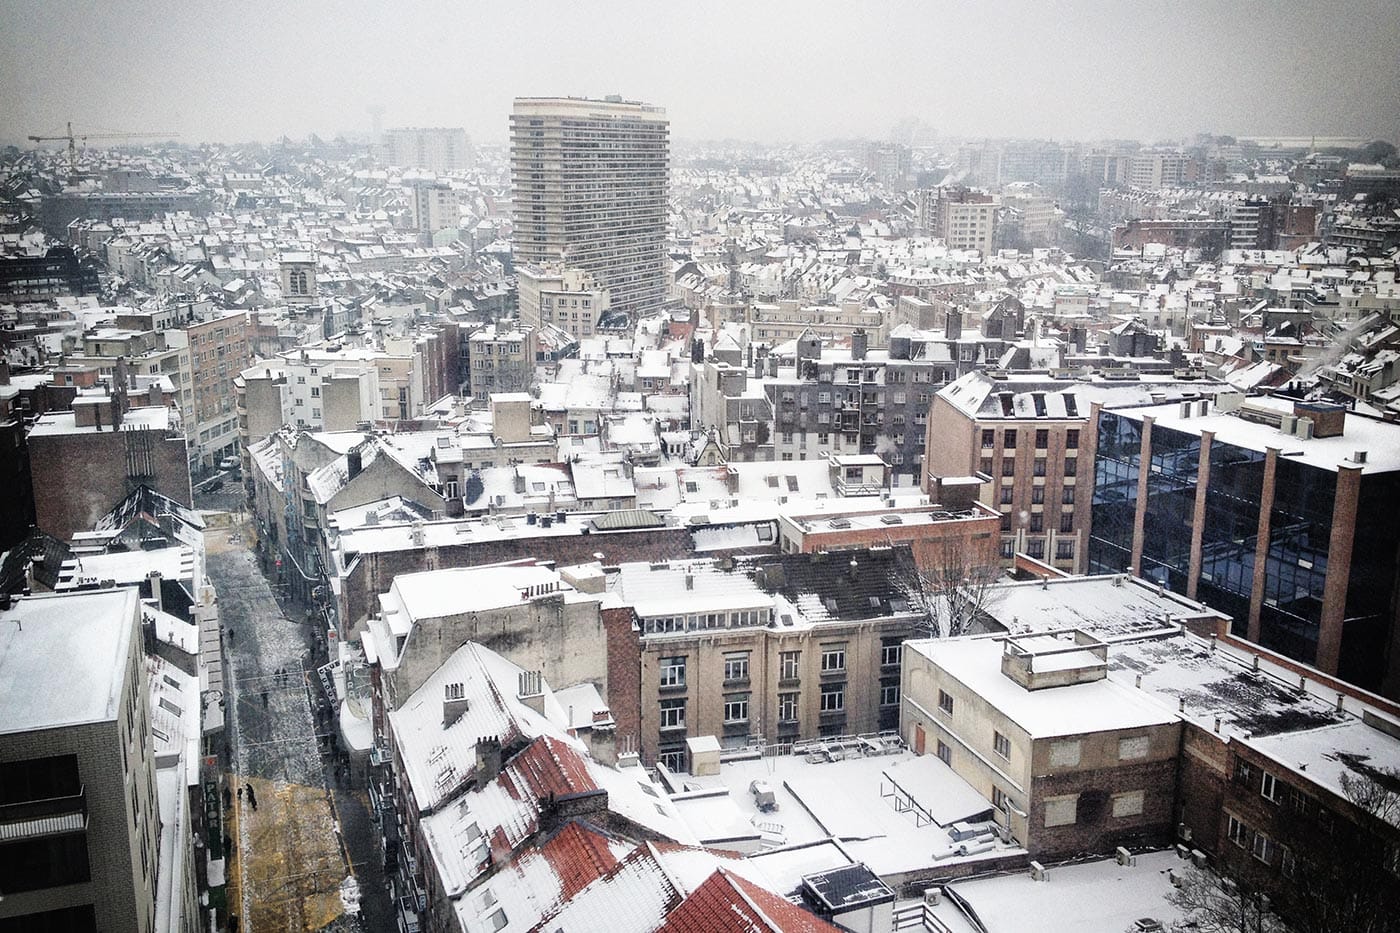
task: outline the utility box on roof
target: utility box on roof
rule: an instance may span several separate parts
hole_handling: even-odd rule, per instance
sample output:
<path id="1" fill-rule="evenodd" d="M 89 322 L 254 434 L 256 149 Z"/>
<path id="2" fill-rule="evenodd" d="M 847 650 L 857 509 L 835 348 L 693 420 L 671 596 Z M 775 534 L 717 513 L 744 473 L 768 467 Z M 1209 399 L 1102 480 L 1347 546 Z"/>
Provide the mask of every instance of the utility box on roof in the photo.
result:
<path id="1" fill-rule="evenodd" d="M 686 742 L 690 760 L 690 773 L 695 776 L 710 776 L 719 774 L 720 766 L 720 746 L 718 740 L 713 736 L 698 736 L 689 738 Z"/>

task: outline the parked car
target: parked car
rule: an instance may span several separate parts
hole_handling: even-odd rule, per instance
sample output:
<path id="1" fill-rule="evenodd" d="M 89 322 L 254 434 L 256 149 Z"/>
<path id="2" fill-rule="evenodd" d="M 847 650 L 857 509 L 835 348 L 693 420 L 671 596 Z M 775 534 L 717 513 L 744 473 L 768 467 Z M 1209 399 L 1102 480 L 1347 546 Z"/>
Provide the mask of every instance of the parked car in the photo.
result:
<path id="1" fill-rule="evenodd" d="M 211 493 L 216 492 L 222 489 L 224 485 L 223 481 L 217 479 L 203 486 L 203 491 L 206 493 Z"/>
<path id="2" fill-rule="evenodd" d="M 236 457 L 226 457 L 219 462 L 219 468 L 225 470 L 236 470 L 240 468 L 240 460 Z"/>

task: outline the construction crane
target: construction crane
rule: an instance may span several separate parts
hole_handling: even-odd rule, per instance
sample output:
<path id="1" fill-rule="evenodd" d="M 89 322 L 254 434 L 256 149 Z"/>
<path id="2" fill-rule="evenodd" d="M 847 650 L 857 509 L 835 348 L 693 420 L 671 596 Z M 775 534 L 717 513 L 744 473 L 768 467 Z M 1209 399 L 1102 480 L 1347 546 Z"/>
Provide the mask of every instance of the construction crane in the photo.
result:
<path id="1" fill-rule="evenodd" d="M 163 138 L 172 138 L 178 136 L 178 133 L 155 132 L 141 133 L 102 133 L 74 134 L 71 121 L 66 124 L 67 128 L 67 134 L 47 136 L 30 135 L 26 138 L 32 142 L 39 143 L 53 141 L 66 140 L 71 169 L 76 163 L 77 146 L 79 139 L 84 143 L 90 139 L 125 139 L 158 137 Z"/>

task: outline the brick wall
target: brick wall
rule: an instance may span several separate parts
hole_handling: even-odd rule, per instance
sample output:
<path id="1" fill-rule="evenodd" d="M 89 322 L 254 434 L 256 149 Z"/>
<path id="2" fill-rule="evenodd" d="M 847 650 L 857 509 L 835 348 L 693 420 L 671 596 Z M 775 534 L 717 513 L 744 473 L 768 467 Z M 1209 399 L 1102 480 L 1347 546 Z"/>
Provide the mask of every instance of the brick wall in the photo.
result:
<path id="1" fill-rule="evenodd" d="M 607 668 L 607 695 L 605 699 L 617 724 L 617 733 L 620 748 L 624 737 L 630 736 L 634 742 L 640 743 L 640 667 L 641 663 L 639 635 L 634 629 L 634 613 L 630 607 L 602 608 L 601 613 L 606 642 Z"/>
<path id="2" fill-rule="evenodd" d="M 1032 843 L 1029 848 L 1033 856 L 1067 856 L 1088 852 L 1106 853 L 1118 846 L 1156 846 L 1170 844 L 1174 835 L 1173 803 L 1176 779 L 1176 760 L 1169 758 L 1136 765 L 1121 765 L 1114 768 L 1043 776 L 1035 779 L 1030 817 Z M 1074 825 L 1044 827 L 1046 798 L 1078 793 L 1077 819 Z M 1116 817 L 1112 816 L 1112 797 L 1116 792 L 1144 790 L 1143 813 L 1134 816 Z"/>
<path id="3" fill-rule="evenodd" d="M 126 431 L 103 431 L 98 433 L 31 436 L 29 443 L 31 468 L 34 484 L 36 522 L 44 532 L 67 541 L 77 532 L 86 530 L 131 492 L 126 475 Z M 151 432 L 155 475 L 144 481 L 154 490 L 185 506 L 193 506 L 185 440 L 180 437 L 167 437 L 161 432 Z"/>

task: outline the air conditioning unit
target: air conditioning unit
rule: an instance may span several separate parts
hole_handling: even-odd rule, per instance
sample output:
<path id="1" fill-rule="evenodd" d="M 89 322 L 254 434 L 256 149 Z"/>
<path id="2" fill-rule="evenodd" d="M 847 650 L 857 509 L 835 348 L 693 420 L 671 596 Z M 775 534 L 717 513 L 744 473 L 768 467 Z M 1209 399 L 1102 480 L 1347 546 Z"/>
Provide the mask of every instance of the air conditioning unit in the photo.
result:
<path id="1" fill-rule="evenodd" d="M 1029 865 L 1031 877 L 1033 881 L 1042 882 L 1046 880 L 1047 871 L 1043 865 L 1037 861 L 1031 861 Z"/>
<path id="2" fill-rule="evenodd" d="M 1135 865 L 1136 860 L 1128 849 L 1120 846 L 1116 848 L 1115 856 L 1117 864 L 1121 866 L 1130 866 Z"/>
<path id="3" fill-rule="evenodd" d="M 1177 832 L 1178 838 L 1185 842 L 1190 842 L 1192 839 L 1192 832 L 1191 827 L 1183 822 L 1177 825 Z"/>
<path id="4" fill-rule="evenodd" d="M 1206 867 L 1207 861 L 1207 857 L 1205 853 L 1197 849 L 1191 850 L 1191 859 L 1194 866 L 1198 868 L 1202 868 Z"/>
<path id="5" fill-rule="evenodd" d="M 1160 921 L 1150 918 L 1143 918 L 1136 920 L 1132 929 L 1133 933 L 1163 933 L 1165 928 Z"/>
<path id="6" fill-rule="evenodd" d="M 937 887 L 925 889 L 924 894 L 923 901 L 926 906 L 937 906 L 941 904 L 942 896 L 942 889 Z"/>
<path id="7" fill-rule="evenodd" d="M 1175 869 L 1169 869 L 1167 872 L 1167 877 L 1172 886 L 1179 888 L 1183 886 L 1185 879 L 1184 875 Z"/>

